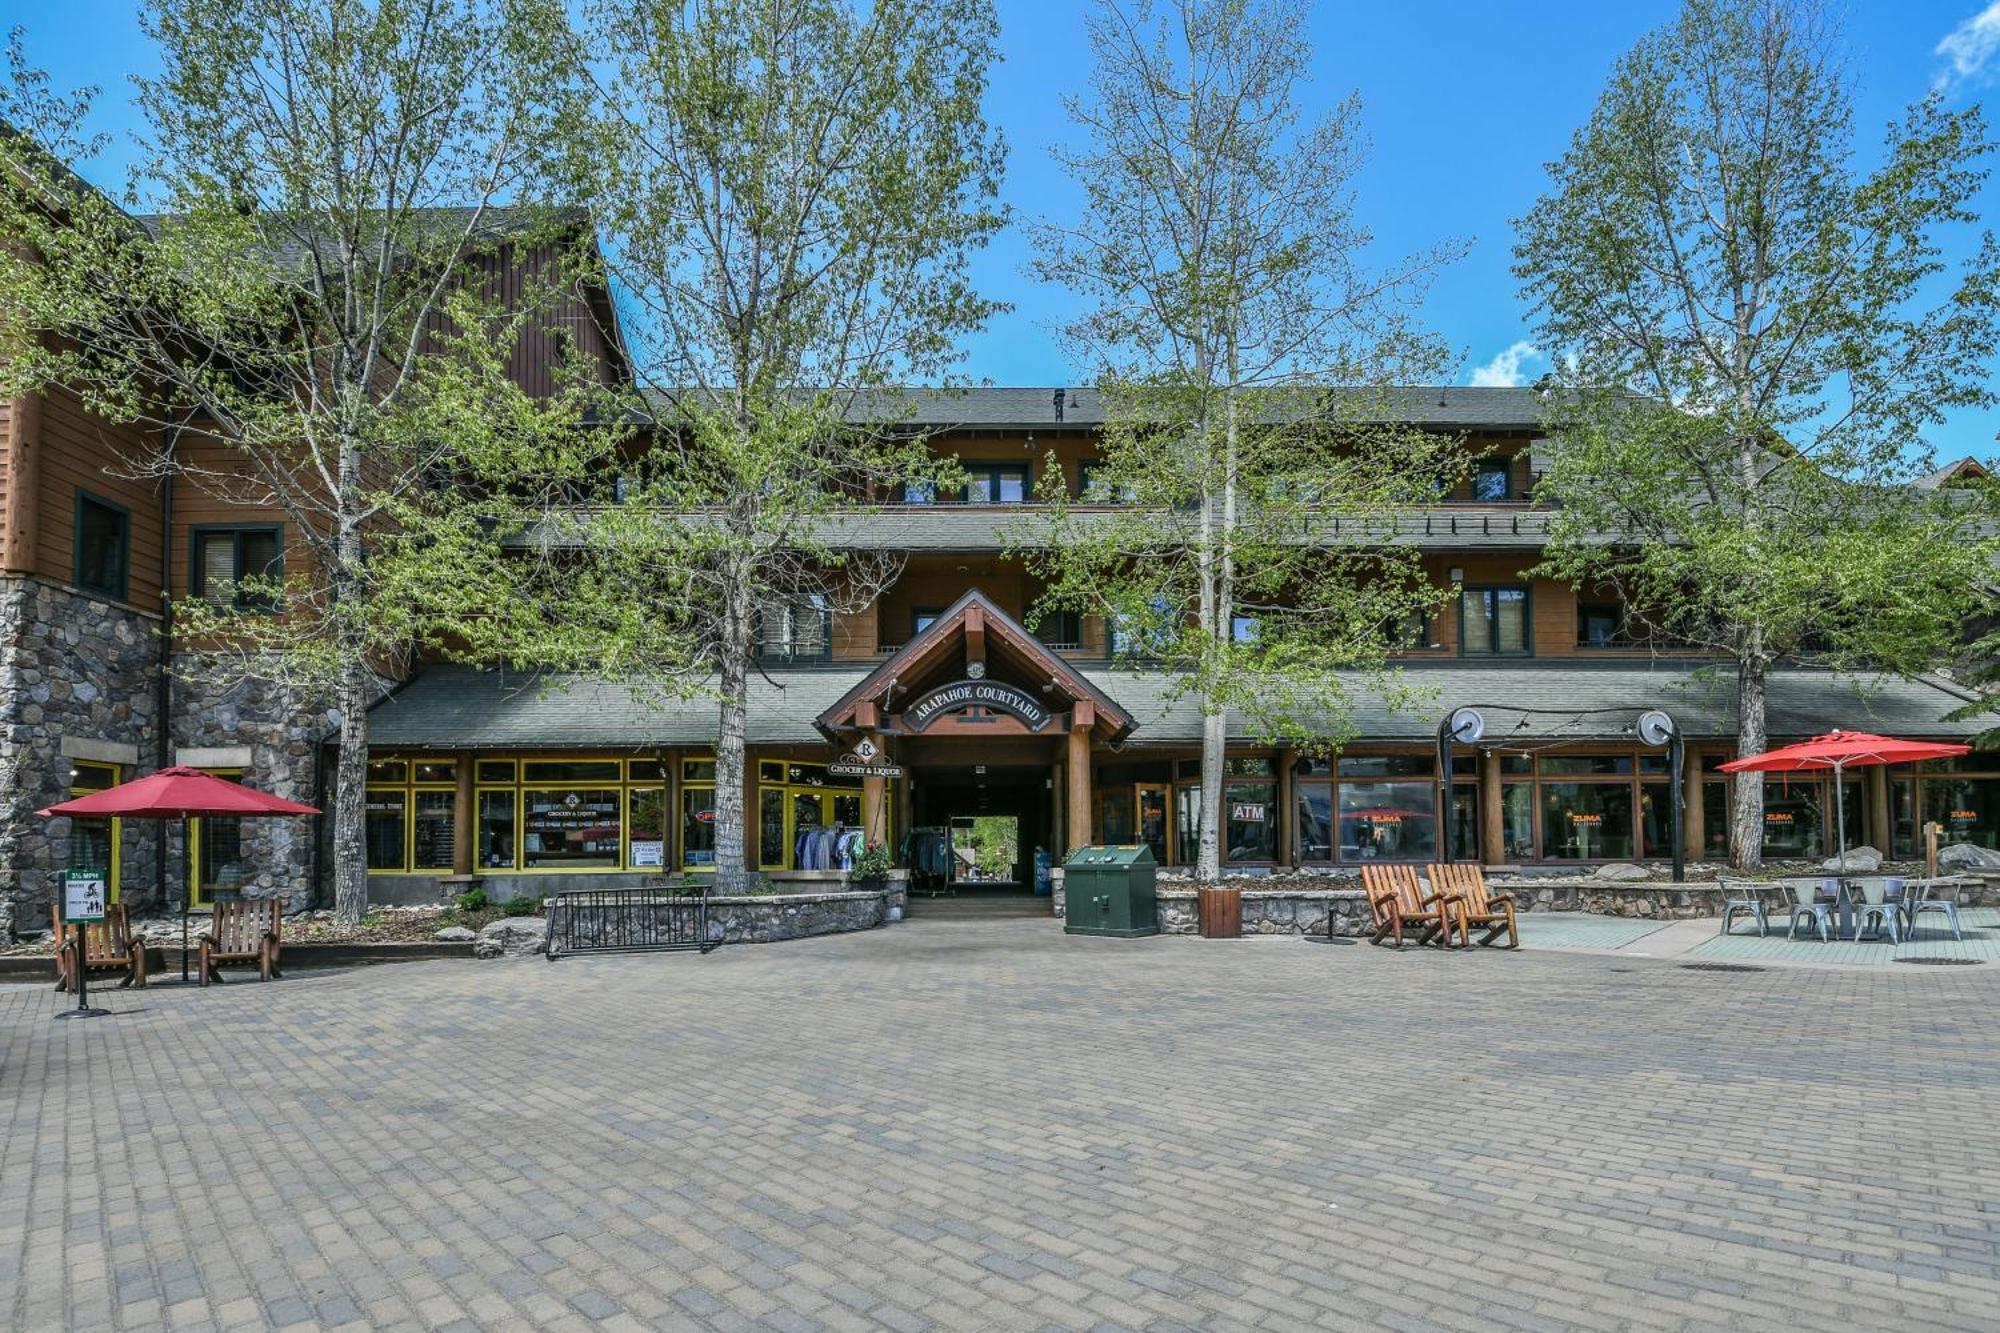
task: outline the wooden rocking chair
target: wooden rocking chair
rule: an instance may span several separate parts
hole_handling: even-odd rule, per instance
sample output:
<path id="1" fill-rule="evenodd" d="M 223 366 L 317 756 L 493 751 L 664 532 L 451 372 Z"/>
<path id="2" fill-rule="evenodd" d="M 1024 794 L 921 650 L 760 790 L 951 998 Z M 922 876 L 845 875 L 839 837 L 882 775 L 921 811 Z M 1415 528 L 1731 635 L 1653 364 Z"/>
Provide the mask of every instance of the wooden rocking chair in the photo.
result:
<path id="1" fill-rule="evenodd" d="M 214 902 L 211 928 L 199 937 L 197 949 L 200 986 L 223 982 L 219 968 L 220 963 L 257 963 L 264 982 L 282 976 L 278 966 L 281 943 L 282 903 L 276 898 Z"/>
<path id="2" fill-rule="evenodd" d="M 106 905 L 104 920 L 84 923 L 85 955 L 83 965 L 87 971 L 119 970 L 127 973 L 119 986 L 143 988 L 147 985 L 147 958 L 144 940 L 132 938 L 125 906 L 115 903 Z M 58 975 L 56 990 L 70 993 L 75 987 L 75 942 L 70 925 L 63 920 L 62 905 L 59 901 L 52 905 L 52 922 L 59 947 L 55 958 Z"/>
<path id="3" fill-rule="evenodd" d="M 1397 948 L 1402 947 L 1405 928 L 1421 928 L 1418 945 L 1426 945 L 1438 940 L 1445 948 L 1451 945 L 1451 920 L 1447 913 L 1449 905 L 1437 894 L 1426 894 L 1419 881 L 1416 867 L 1409 865 L 1369 865 L 1362 868 L 1362 878 L 1375 928 L 1372 942 L 1379 945 L 1392 935 Z"/>
<path id="4" fill-rule="evenodd" d="M 1519 948 L 1516 906 L 1510 895 L 1490 893 L 1480 866 L 1470 863 L 1433 864 L 1428 870 L 1433 887 L 1443 894 L 1451 911 L 1457 915 L 1463 942 L 1470 947 L 1472 928 L 1479 927 L 1487 932 L 1478 944 L 1491 945 L 1504 933 L 1509 939 L 1508 948 Z"/>

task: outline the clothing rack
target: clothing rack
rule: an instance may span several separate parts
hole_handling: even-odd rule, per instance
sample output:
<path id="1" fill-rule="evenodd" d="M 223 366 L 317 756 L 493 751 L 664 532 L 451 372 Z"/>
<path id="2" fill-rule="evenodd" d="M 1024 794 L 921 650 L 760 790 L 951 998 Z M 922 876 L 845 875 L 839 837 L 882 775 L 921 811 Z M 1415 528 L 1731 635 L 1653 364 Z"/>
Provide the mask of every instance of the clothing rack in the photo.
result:
<path id="1" fill-rule="evenodd" d="M 903 840 L 902 849 L 903 859 L 909 874 L 909 891 L 934 897 L 956 894 L 951 872 L 953 862 L 951 829 L 949 825 L 911 827 Z"/>

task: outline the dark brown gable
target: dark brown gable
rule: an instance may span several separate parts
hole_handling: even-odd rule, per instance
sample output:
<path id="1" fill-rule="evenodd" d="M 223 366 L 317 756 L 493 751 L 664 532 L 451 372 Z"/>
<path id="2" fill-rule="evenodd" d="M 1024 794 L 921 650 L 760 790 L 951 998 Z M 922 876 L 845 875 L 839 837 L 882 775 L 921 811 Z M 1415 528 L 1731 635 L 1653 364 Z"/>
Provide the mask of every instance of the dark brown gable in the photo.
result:
<path id="1" fill-rule="evenodd" d="M 960 728 L 968 718 L 977 718 L 982 731 L 1051 736 L 1077 727 L 1093 729 L 1114 742 L 1132 730 L 1133 720 L 1122 708 L 979 591 L 966 592 L 931 625 L 874 670 L 815 720 L 817 728 L 831 739 L 864 729 L 906 734 L 943 734 Z"/>

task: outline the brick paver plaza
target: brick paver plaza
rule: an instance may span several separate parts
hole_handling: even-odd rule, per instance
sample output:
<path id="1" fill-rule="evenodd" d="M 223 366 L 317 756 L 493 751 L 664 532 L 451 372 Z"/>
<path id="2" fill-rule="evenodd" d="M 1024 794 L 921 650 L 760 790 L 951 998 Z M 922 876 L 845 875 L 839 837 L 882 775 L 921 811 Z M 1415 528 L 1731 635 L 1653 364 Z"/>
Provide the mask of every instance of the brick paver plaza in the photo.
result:
<path id="1" fill-rule="evenodd" d="M 1533 952 L 1442 957 L 1301 942 L 1067 939 L 1047 922 L 916 923 L 866 934 L 689 956 L 401 965 L 199 990 L 104 993 L 114 1018 L 57 1024 L 48 987 L 0 987 L 0 1326 L 18 1329 L 221 1326 L 839 1328 L 1631 1327 L 1992 1328 L 2000 1324 L 2000 967 L 1692 972 L 1671 961 Z"/>

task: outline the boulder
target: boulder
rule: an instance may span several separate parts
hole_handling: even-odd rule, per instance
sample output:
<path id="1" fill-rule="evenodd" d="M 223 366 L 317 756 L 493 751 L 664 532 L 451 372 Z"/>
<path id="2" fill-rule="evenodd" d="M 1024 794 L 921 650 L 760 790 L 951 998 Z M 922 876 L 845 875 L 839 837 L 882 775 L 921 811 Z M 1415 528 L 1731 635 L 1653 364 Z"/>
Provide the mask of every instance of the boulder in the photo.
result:
<path id="1" fill-rule="evenodd" d="M 540 917 L 508 917 L 491 922 L 479 931 L 474 947 L 475 956 L 482 959 L 531 955 L 542 951 L 546 943 L 547 921 Z"/>
<path id="2" fill-rule="evenodd" d="M 1882 853 L 1866 845 L 1848 849 L 1844 857 L 1829 858 L 1822 863 L 1822 868 L 1830 872 L 1872 874 L 1880 870 L 1884 859 Z"/>
<path id="3" fill-rule="evenodd" d="M 1650 879 L 1650 873 L 1643 867 L 1628 863 L 1608 863 L 1597 868 L 1592 875 L 1594 879 L 1612 882 L 1640 882 Z"/>
<path id="4" fill-rule="evenodd" d="M 2000 870 L 2000 851 L 1969 843 L 1956 843 L 1940 849 L 1938 860 L 1940 868 L 1953 871 L 1967 871 Z"/>
<path id="5" fill-rule="evenodd" d="M 434 940 L 441 942 L 460 943 L 474 941 L 477 934 L 471 929 L 464 926 L 446 926 L 434 932 Z"/>

